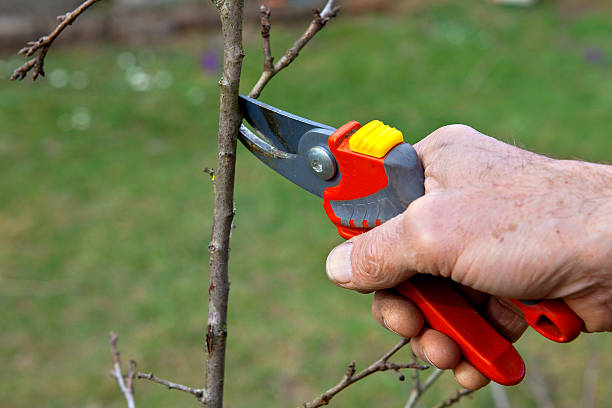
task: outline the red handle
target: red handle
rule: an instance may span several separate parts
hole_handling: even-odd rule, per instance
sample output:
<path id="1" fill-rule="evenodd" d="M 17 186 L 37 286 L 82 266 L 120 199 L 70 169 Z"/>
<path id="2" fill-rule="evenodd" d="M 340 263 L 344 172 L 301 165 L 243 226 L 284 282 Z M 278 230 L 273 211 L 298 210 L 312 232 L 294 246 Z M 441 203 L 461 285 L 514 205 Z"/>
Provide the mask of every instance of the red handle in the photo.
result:
<path id="1" fill-rule="evenodd" d="M 424 194 L 424 175 L 418 156 L 412 147 L 395 139 L 382 143 L 384 137 L 395 134 L 385 127 L 379 128 L 380 123 L 368 124 L 362 128 L 358 122 L 349 122 L 336 130 L 329 138 L 328 146 L 335 159 L 341 176 L 338 184 L 323 191 L 323 206 L 331 221 L 337 226 L 339 234 L 347 239 L 364 232 L 399 214 L 414 200 Z M 395 288 L 402 294 L 412 300 L 421 311 L 432 328 L 446 334 L 457 343 L 465 359 L 483 374 L 502 385 L 514 385 L 521 381 L 525 373 L 524 363 L 514 347 L 479 315 L 452 285 L 451 280 L 425 275 L 417 275 Z M 530 306 L 518 302 L 529 324 L 546 337 L 555 341 L 570 341 L 576 337 L 582 328 L 582 323 L 563 302 L 544 301 Z M 386 147 L 381 151 L 374 151 L 373 146 L 381 143 Z M 354 137 L 358 140 L 351 145 Z"/>
<path id="2" fill-rule="evenodd" d="M 519 383 L 525 375 L 525 368 L 523 360 L 512 344 L 497 332 L 462 296 L 452 285 L 448 279 L 426 275 L 418 274 L 394 288 L 400 293 L 408 298 L 420 309 L 430 327 L 447 335 L 457 343 L 464 358 L 483 374 L 492 380 L 503 385 L 514 385 Z"/>
<path id="3" fill-rule="evenodd" d="M 555 300 L 525 301 L 511 300 L 520 308 L 524 314 L 526 322 L 538 332 L 549 339 L 557 342 L 564 343 L 574 340 L 581 332 L 583 328 L 583 322 L 561 299 Z"/>

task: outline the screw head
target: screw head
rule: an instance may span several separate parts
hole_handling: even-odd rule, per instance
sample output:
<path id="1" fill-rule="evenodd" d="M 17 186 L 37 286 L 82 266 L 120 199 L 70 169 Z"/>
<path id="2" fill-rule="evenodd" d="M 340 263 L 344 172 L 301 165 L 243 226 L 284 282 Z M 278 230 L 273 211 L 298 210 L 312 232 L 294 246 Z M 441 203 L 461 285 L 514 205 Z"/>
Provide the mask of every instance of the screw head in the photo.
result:
<path id="1" fill-rule="evenodd" d="M 329 180 L 335 176 L 336 172 L 336 164 L 335 160 L 329 151 L 325 148 L 321 146 L 315 146 L 307 151 L 306 157 L 308 165 L 314 175 L 323 180 Z"/>

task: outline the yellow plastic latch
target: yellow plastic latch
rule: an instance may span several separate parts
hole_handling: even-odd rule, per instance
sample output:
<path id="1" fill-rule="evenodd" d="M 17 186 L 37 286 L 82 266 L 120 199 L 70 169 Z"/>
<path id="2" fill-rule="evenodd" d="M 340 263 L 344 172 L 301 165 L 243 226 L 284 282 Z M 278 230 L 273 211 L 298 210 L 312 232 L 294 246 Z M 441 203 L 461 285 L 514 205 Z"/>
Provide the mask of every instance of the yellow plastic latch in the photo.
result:
<path id="1" fill-rule="evenodd" d="M 352 135 L 349 140 L 349 146 L 351 151 L 364 154 L 373 157 L 380 158 L 387 154 L 392 148 L 403 141 L 403 136 L 400 131 L 387 125 L 380 121 L 374 120 L 365 125 Z"/>

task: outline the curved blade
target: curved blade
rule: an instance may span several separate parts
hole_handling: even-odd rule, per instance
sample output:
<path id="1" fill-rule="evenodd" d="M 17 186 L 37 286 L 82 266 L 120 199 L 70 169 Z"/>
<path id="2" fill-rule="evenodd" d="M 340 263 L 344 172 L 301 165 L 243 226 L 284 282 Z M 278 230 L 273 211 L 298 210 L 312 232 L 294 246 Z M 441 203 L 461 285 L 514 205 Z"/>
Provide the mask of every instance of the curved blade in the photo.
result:
<path id="1" fill-rule="evenodd" d="M 317 128 L 335 131 L 335 128 L 306 119 L 281 110 L 261 102 L 255 99 L 240 95 L 239 104 L 245 120 L 271 145 L 288 153 L 296 154 L 301 137 L 310 130 Z"/>
<path id="2" fill-rule="evenodd" d="M 327 139 L 337 129 L 296 116 L 250 98 L 240 95 L 240 106 L 245 119 L 253 128 L 254 132 L 241 124 L 239 138 L 246 148 L 259 159 L 281 175 L 306 190 L 321 197 L 324 190 L 339 183 L 340 178 L 337 173 L 331 180 L 323 180 L 314 175 L 308 165 L 305 154 L 312 146 L 324 146 L 327 150 Z"/>

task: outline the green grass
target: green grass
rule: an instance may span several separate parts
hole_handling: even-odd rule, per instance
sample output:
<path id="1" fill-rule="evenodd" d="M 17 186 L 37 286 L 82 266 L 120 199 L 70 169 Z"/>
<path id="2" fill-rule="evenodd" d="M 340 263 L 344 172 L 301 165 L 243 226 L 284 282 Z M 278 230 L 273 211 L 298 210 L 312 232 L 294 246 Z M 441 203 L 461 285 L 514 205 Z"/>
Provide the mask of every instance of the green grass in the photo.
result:
<path id="1" fill-rule="evenodd" d="M 49 76 L 56 69 L 87 72 L 90 81 L 85 89 L 53 88 L 48 82 L 0 83 L 0 360 L 0 406 L 123 407 L 122 397 L 107 372 L 111 365 L 106 333 L 117 330 L 124 359 L 135 358 L 141 370 L 197 386 L 203 381 L 203 336 L 207 299 L 207 255 L 213 187 L 201 168 L 214 165 L 218 106 L 217 75 L 204 75 L 197 64 L 202 51 L 219 48 L 219 38 L 205 36 L 158 45 L 143 53 L 136 47 L 98 44 L 51 51 L 46 65 Z M 562 20 L 550 1 L 529 9 L 511 9 L 474 1 L 434 5 L 413 13 L 359 17 L 342 16 L 327 26 L 301 54 L 300 58 L 271 82 L 260 99 L 306 117 L 336 126 L 350 120 L 380 119 L 401 129 L 409 142 L 419 140 L 438 127 L 452 122 L 466 123 L 497 138 L 548 155 L 600 161 L 611 161 L 612 63 L 612 7 Z M 394 344 L 395 337 L 379 328 L 369 316 L 370 297 L 337 290 L 324 276 L 324 260 L 331 247 L 340 242 L 317 200 L 277 176 L 240 147 L 236 185 L 237 226 L 232 239 L 227 404 L 233 407 L 294 406 L 334 384 L 353 358 L 362 367 Z M 537 366 L 547 379 L 558 407 L 580 406 L 583 376 L 590 347 L 599 349 L 601 370 L 597 393 L 598 407 L 611 407 L 612 343 L 609 335 L 585 335 L 570 345 L 555 345 L 531 333 L 517 343 L 529 367 Z M 374 376 L 333 401 L 336 406 L 401 406 L 409 391 L 409 384 L 399 383 L 393 373 Z M 138 93 L 129 86 L 115 60 L 119 52 L 132 51 L 148 73 L 166 70 L 173 74 L 172 86 Z M 194 406 L 191 398 L 145 382 L 136 384 L 139 406 Z M 262 61 L 257 26 L 245 29 L 246 52 L 242 90 L 246 92 L 259 74 Z M 296 38 L 302 26 L 273 25 L 273 50 L 277 56 Z M 514 406 L 536 407 L 527 382 L 507 390 Z M 456 388 L 447 377 L 424 400 L 428 407 Z M 491 406 L 490 392 L 483 390 L 463 406 Z M 588 62 L 583 55 L 594 50 L 604 55 L 599 62 Z M 18 61 L 6 55 L 0 59 L 14 66 Z"/>

